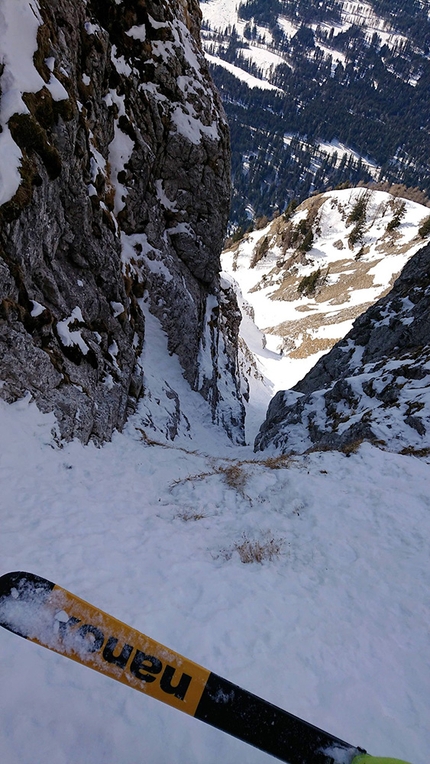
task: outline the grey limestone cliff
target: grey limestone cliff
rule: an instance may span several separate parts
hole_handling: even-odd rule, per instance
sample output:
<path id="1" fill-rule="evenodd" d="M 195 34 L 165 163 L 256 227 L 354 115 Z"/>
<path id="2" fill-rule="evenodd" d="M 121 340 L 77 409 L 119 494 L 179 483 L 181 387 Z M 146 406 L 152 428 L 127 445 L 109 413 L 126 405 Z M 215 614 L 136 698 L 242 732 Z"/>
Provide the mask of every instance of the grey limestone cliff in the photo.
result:
<path id="1" fill-rule="evenodd" d="M 0 208 L 0 397 L 12 402 L 29 391 L 43 411 L 55 411 L 63 436 L 102 441 L 123 424 L 144 390 L 145 376 L 139 360 L 144 342 L 152 342 L 145 333 L 144 306 L 158 317 L 168 337 L 169 351 L 178 355 L 188 383 L 210 401 L 214 421 L 223 424 L 234 441 L 242 442 L 244 414 L 237 371 L 237 336 L 240 317 L 233 293 L 219 284 L 219 259 L 229 208 L 229 134 L 222 106 L 208 74 L 199 39 L 200 12 L 197 0 L 32 0 L 39 17 L 34 65 L 40 79 L 40 88 L 22 95 L 23 107 L 9 117 L 6 127 L 21 152 L 19 189 Z M 0 88 L 5 96 L 7 68 L 1 68 Z M 222 393 L 219 378 L 229 379 Z M 204 356 L 206 373 L 200 373 Z"/>

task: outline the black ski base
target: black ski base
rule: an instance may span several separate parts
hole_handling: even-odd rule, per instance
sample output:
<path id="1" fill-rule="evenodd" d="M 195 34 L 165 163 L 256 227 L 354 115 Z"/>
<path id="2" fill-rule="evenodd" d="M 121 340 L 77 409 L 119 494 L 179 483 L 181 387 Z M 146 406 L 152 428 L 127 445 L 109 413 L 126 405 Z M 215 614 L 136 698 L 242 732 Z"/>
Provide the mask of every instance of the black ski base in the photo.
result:
<path id="1" fill-rule="evenodd" d="M 195 717 L 254 746 L 283 761 L 293 764 L 335 764 L 342 750 L 351 753 L 351 759 L 363 750 L 356 748 L 260 698 L 215 674 L 211 673 L 199 704 L 195 713 Z"/>

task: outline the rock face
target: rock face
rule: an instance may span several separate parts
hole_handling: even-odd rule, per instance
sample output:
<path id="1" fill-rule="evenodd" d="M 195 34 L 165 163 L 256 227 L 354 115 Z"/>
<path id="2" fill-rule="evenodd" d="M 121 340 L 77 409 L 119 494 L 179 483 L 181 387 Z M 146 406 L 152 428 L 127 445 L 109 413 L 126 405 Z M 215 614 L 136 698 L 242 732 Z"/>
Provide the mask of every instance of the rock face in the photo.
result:
<path id="1" fill-rule="evenodd" d="M 428 455 L 430 440 L 430 244 L 420 250 L 407 264 L 390 293 L 380 300 L 357 319 L 351 332 L 326 355 L 321 358 L 315 366 L 292 391 L 279 392 L 270 403 L 266 419 L 256 439 L 255 450 L 273 447 L 283 453 L 303 451 L 309 448 L 336 448 L 348 451 L 363 440 L 376 442 L 395 451 Z"/>
<path id="2" fill-rule="evenodd" d="M 108 440 L 114 428 L 121 428 L 143 392 L 145 379 L 139 360 L 145 337 L 144 304 L 159 318 L 168 338 L 169 351 L 178 355 L 188 382 L 211 402 L 214 421 L 222 423 L 233 439 L 241 442 L 244 416 L 237 370 L 237 337 L 239 316 L 233 292 L 220 288 L 219 259 L 229 208 L 229 136 L 223 110 L 208 73 L 199 40 L 200 11 L 196 0 L 27 0 L 37 20 L 37 39 L 34 43 L 32 84 L 10 116 L 3 110 L 3 136 L 20 154 L 18 183 L 0 207 L 0 396 L 11 402 L 29 391 L 44 411 L 55 410 L 64 438 Z M 5 105 L 15 76 L 11 54 L 3 69 L 0 84 Z M 219 377 L 228 378 L 229 393 L 219 391 Z M 6 0 L 5 13 L 13 16 L 12 0 Z"/>

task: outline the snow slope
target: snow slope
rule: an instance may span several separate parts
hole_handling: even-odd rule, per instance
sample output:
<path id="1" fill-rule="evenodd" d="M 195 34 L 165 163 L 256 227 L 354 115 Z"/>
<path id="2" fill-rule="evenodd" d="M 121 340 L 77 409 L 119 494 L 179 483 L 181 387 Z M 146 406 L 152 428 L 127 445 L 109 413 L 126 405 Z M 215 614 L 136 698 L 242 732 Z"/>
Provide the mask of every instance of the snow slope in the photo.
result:
<path id="1" fill-rule="evenodd" d="M 153 339 L 142 360 L 151 392 L 123 432 L 102 447 L 57 442 L 53 417 L 41 414 L 28 398 L 9 406 L 0 401 L 0 573 L 22 569 L 47 577 L 204 666 L 371 753 L 404 758 L 415 764 L 427 764 L 429 747 L 430 679 L 429 601 L 430 571 L 427 543 L 430 531 L 429 466 L 424 461 L 381 451 L 367 444 L 349 458 L 335 451 L 273 461 L 229 442 L 225 433 L 212 425 L 206 402 L 187 388 L 175 358 L 168 356 L 165 338 L 154 318 L 149 328 Z M 138 764 L 236 764 L 261 764 L 270 757 L 154 700 L 1 630 L 0 695 L 0 744 L 2 764 Z M 172 444 L 161 430 L 169 418 L 169 383 L 180 392 L 182 415 L 179 438 Z M 254 542 L 275 554 L 261 562 L 241 563 L 240 552 Z"/>
<path id="2" fill-rule="evenodd" d="M 271 84 L 266 80 L 258 78 L 234 65 L 216 57 L 206 53 L 206 57 L 209 63 L 223 66 L 226 70 L 246 83 L 249 88 L 257 87 L 264 90 L 279 90 L 277 87 Z"/>

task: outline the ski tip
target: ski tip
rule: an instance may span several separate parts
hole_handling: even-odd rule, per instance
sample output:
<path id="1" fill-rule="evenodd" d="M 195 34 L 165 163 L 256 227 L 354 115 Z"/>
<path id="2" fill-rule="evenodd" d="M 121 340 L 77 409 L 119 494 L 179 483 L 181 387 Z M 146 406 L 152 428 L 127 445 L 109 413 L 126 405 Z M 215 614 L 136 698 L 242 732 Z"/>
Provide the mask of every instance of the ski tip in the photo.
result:
<path id="1" fill-rule="evenodd" d="M 43 604 L 53 589 L 55 584 L 37 575 L 21 571 L 16 571 L 0 576 L 0 626 L 24 638 L 28 638 L 28 612 L 22 610 L 22 605 L 26 610 L 28 605 L 37 608 Z"/>
<path id="2" fill-rule="evenodd" d="M 410 764 L 402 760 L 391 758 L 382 757 L 378 757 L 372 756 L 368 754 L 360 754 L 352 760 L 351 764 Z"/>
<path id="3" fill-rule="evenodd" d="M 54 588 L 55 584 L 41 577 L 31 573 L 20 571 L 16 571 L 0 576 L 0 598 L 10 597 L 15 591 L 20 598 L 25 598 L 34 597 L 35 593 L 41 594 L 50 592 Z"/>

